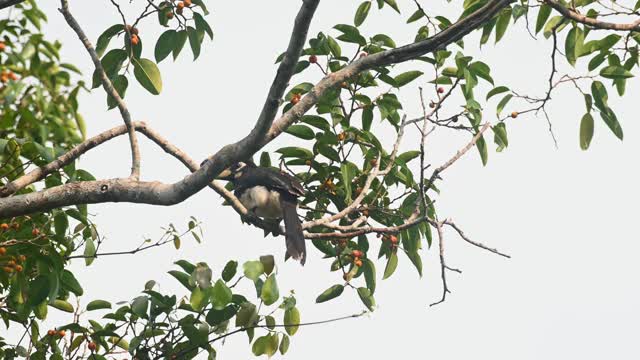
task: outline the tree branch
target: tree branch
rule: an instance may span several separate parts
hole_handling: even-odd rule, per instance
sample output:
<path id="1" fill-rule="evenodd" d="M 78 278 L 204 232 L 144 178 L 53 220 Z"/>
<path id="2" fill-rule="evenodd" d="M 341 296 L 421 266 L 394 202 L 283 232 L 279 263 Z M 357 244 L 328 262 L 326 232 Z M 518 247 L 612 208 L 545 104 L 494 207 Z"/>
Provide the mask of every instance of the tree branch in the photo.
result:
<path id="1" fill-rule="evenodd" d="M 557 11 L 564 17 L 586 25 L 592 26 L 593 28 L 600 29 L 620 31 L 633 31 L 640 32 L 640 19 L 633 22 L 624 24 L 601 21 L 594 18 L 588 17 L 564 6 L 559 2 L 555 0 L 544 0 L 544 2 Z"/>
<path id="2" fill-rule="evenodd" d="M 73 29 L 88 52 L 100 77 L 103 87 L 109 96 L 115 100 L 124 122 L 128 130 L 132 157 L 131 176 L 132 179 L 138 180 L 140 176 L 140 153 L 135 130 L 132 124 L 131 116 L 126 105 L 114 87 L 111 81 L 105 72 L 99 57 L 91 43 L 78 23 L 69 11 L 69 7 L 68 0 L 61 0 L 61 8 L 60 10 L 69 26 Z"/>
<path id="3" fill-rule="evenodd" d="M 26 0 L 0 0 L 0 9 L 2 9 L 16 5 L 21 3 L 25 1 Z"/>

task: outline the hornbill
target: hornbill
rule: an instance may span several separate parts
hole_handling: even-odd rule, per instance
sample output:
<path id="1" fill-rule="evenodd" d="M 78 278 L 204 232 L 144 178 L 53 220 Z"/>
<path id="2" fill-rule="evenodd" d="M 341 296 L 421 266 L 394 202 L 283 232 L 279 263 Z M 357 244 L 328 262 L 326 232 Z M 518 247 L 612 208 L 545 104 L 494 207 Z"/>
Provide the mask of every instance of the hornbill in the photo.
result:
<path id="1" fill-rule="evenodd" d="M 295 177 L 272 168 L 258 167 L 252 161 L 239 162 L 222 171 L 217 178 L 233 182 L 235 195 L 250 213 L 250 214 L 268 219 L 277 220 L 284 219 L 285 230 L 286 254 L 304 265 L 306 258 L 306 247 L 301 223 L 297 213 L 297 198 L 305 194 L 305 190 Z"/>

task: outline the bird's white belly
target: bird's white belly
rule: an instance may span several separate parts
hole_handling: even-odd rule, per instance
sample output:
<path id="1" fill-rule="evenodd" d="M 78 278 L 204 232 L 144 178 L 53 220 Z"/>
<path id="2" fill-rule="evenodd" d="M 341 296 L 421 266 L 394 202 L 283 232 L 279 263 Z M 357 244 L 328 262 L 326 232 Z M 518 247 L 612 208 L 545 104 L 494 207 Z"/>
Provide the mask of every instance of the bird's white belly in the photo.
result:
<path id="1" fill-rule="evenodd" d="M 263 186 L 255 186 L 244 191 L 240 197 L 240 202 L 250 211 L 254 210 L 256 215 L 266 218 L 282 218 L 282 210 L 280 204 L 280 195 L 278 191 L 269 190 Z"/>

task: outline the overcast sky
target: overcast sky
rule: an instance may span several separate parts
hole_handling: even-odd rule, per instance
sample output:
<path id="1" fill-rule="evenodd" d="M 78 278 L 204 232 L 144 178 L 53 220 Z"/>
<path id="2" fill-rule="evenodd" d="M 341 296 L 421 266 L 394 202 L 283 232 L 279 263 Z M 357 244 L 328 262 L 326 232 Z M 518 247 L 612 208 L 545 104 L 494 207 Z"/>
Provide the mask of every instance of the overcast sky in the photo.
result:
<path id="1" fill-rule="evenodd" d="M 368 317 L 301 329 L 293 339 L 288 359 L 423 357 L 442 359 L 488 358 L 497 359 L 637 359 L 640 355 L 637 343 L 640 295 L 636 206 L 640 198 L 637 154 L 640 149 L 637 103 L 640 87 L 636 79 L 629 80 L 625 99 L 609 93 L 625 133 L 625 142 L 617 141 L 603 123 L 598 122 L 590 151 L 578 150 L 578 123 L 585 110 L 581 96 L 568 86 L 555 93 L 549 109 L 560 148 L 554 148 L 545 120 L 528 114 L 508 123 L 510 147 L 497 155 L 491 142 L 489 164 L 484 168 L 475 149 L 446 173 L 437 202 L 439 217 L 452 217 L 470 237 L 513 255 L 510 261 L 465 244 L 451 232 L 446 233 L 448 264 L 463 269 L 462 275 L 448 273 L 452 293 L 443 305 L 428 307 L 442 295 L 436 246 L 424 252 L 425 275 L 420 279 L 406 257 L 401 257 L 399 268 L 392 278 L 379 282 L 376 294 L 378 309 Z M 299 0 L 206 2 L 213 12 L 209 19 L 216 34 L 213 42 L 206 41 L 200 58 L 193 64 L 188 48 L 176 63 L 167 60 L 161 64 L 164 93 L 154 97 L 134 83 L 125 97 L 135 120 L 143 120 L 196 159 L 203 159 L 252 128 L 276 68 L 273 61 L 286 46 Z M 74 264 L 88 296 L 116 302 L 136 296 L 149 278 L 158 281 L 163 291 L 183 290 L 167 273 L 175 260 L 206 261 L 217 273 L 228 259 L 250 260 L 269 253 L 282 260 L 284 239 L 262 238 L 261 231 L 241 224 L 235 211 L 220 206 L 221 199 L 207 188 L 183 203 L 172 207 L 119 204 L 91 205 L 90 209 L 106 240 L 103 251 L 131 250 L 146 236 L 156 239 L 170 221 L 183 228 L 191 214 L 204 222 L 204 244 L 185 239 L 179 252 L 168 246 L 134 256 L 98 259 L 89 269 L 79 262 Z M 534 95 L 542 95 L 549 70 L 550 41 L 530 39 L 520 24 L 501 43 L 478 48 L 477 34 L 467 41 L 467 52 L 491 65 L 495 81 Z M 330 263 L 312 248 L 306 267 L 279 261 L 279 282 L 282 293 L 295 289 L 303 321 L 320 320 L 359 312 L 363 308 L 356 294 L 346 292 L 338 300 L 316 305 L 313 300 L 324 289 L 340 280 L 328 270 Z M 130 157 L 125 136 L 85 155 L 80 164 L 100 179 L 128 175 Z M 46 33 L 63 41 L 63 58 L 91 74 L 90 59 L 56 9 L 57 1 L 39 2 L 50 18 Z M 391 33 L 399 45 L 412 40 L 416 27 L 402 25 L 414 9 L 412 1 L 398 1 L 404 14 L 399 18 L 389 9 L 372 12 L 363 29 L 364 34 Z M 73 1 L 70 7 L 92 41 L 119 17 L 108 1 Z M 142 175 L 144 180 L 175 181 L 187 174 L 183 167 L 146 140 L 142 140 Z M 104 91 L 98 90 L 82 96 L 80 103 L 91 135 L 122 123 L 117 111 L 106 112 Z M 351 23 L 358 1 L 323 0 L 309 32 L 328 31 L 335 23 Z M 469 137 L 439 131 L 429 138 L 428 161 L 437 165 L 466 143 Z M 220 359 L 251 358 L 245 335 L 230 338 L 219 350 Z M 159 27 L 153 20 L 139 26 L 145 56 L 151 58 Z M 420 115 L 417 86 L 409 86 L 400 93 L 408 116 Z M 459 3 L 423 2 L 425 9 L 433 15 L 459 13 Z M 421 63 L 412 66 L 427 73 L 416 85 L 422 85 L 433 76 L 430 68 Z M 269 149 L 292 144 L 292 137 L 281 136 Z M 310 70 L 302 79 L 319 81 L 321 74 Z M 408 136 L 405 148 L 417 145 L 414 133 Z M 493 119 L 495 102 L 485 112 L 486 119 Z"/>

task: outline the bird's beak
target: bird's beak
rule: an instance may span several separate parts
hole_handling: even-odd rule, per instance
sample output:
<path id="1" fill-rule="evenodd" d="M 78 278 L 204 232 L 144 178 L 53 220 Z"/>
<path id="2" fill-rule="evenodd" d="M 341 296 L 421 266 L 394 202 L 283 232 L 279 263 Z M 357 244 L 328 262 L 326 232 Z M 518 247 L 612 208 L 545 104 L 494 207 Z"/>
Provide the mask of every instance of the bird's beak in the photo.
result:
<path id="1" fill-rule="evenodd" d="M 228 169 L 224 169 L 217 177 L 217 179 L 230 181 L 231 180 L 233 179 L 233 175 L 230 169 L 226 168 Z"/>

